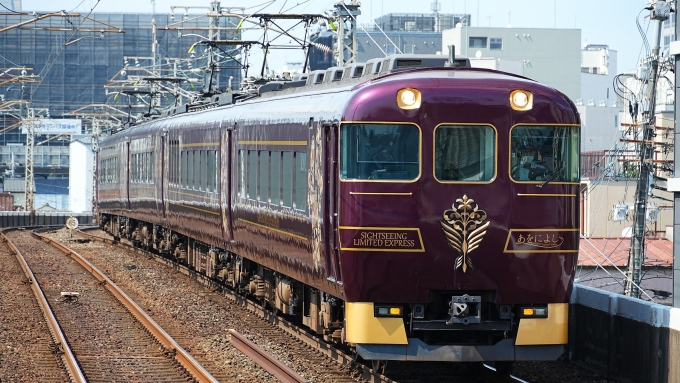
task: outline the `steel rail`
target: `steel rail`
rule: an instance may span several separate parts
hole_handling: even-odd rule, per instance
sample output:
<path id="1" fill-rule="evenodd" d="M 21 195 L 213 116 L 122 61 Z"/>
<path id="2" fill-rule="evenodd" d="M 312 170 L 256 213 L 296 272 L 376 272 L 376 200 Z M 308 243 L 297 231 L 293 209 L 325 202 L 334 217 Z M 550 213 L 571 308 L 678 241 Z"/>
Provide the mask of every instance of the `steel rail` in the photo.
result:
<path id="1" fill-rule="evenodd" d="M 86 383 L 87 381 L 64 335 L 58 322 L 55 317 L 39 284 L 33 273 L 18 248 L 6 237 L 4 233 L 10 230 L 2 230 L 0 233 L 3 241 L 7 243 L 15 255 L 20 264 L 22 269 L 30 284 L 33 292 L 43 313 L 51 333 L 54 339 L 59 346 L 61 351 L 63 352 L 62 357 L 65 363 L 66 369 L 72 380 L 77 383 Z"/>
<path id="2" fill-rule="evenodd" d="M 275 358 L 251 341 L 233 329 L 228 330 L 231 336 L 231 342 L 233 346 L 251 359 L 261 367 L 270 373 L 282 383 L 307 383 L 308 381 L 284 364 Z"/>
<path id="3" fill-rule="evenodd" d="M 371 383 L 396 383 L 395 381 L 361 364 L 356 363 L 354 357 L 320 340 L 306 330 L 279 317 L 273 313 L 262 308 L 262 306 L 251 301 L 240 295 L 236 294 L 224 285 L 218 283 L 202 274 L 190 269 L 160 255 L 110 239 L 87 233 L 83 230 L 101 230 L 101 227 L 93 226 L 74 230 L 74 232 L 86 238 L 99 241 L 147 256 L 168 267 L 173 268 L 209 288 L 220 292 L 237 304 L 250 311 L 297 339 L 302 341 L 310 347 L 326 356 L 340 365 L 357 365 L 361 373 L 361 378 Z"/>
<path id="4" fill-rule="evenodd" d="M 104 274 L 92 264 L 79 254 L 58 242 L 31 231 L 32 235 L 48 243 L 71 257 L 92 274 L 96 279 L 100 281 L 109 292 L 113 294 L 166 349 L 170 351 L 174 350 L 174 357 L 198 382 L 219 382 L 212 375 L 168 334 L 140 307 L 130 298 L 113 282 Z"/>

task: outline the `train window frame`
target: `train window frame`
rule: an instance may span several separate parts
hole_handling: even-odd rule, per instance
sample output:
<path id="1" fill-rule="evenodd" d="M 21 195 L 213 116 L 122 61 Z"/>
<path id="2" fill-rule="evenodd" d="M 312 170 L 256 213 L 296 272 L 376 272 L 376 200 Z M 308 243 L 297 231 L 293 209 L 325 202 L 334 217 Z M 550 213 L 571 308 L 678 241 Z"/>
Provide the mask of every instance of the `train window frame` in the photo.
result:
<path id="1" fill-rule="evenodd" d="M 294 193 L 293 200 L 294 210 L 306 211 L 308 203 L 307 199 L 309 192 L 307 175 L 308 173 L 308 169 L 307 152 L 299 152 L 295 151 L 293 156 L 294 174 L 293 187 Z M 298 201 L 299 197 L 304 206 L 299 206 Z"/>
<path id="2" fill-rule="evenodd" d="M 248 150 L 247 163 L 246 168 L 247 174 L 246 181 L 246 194 L 248 199 L 257 201 L 257 182 L 258 174 L 257 174 L 259 162 L 258 161 L 259 150 Z M 254 160 L 254 164 L 252 163 Z"/>
<path id="3" fill-rule="evenodd" d="M 239 149 L 237 154 L 238 156 L 237 161 L 238 171 L 236 172 L 237 176 L 237 186 L 238 194 L 239 198 L 247 199 L 246 184 L 246 179 L 247 175 L 246 168 L 246 154 L 247 150 L 243 149 Z"/>
<path id="4" fill-rule="evenodd" d="M 270 151 L 266 150 L 258 150 L 257 191 L 257 201 L 264 203 L 269 203 L 269 163 Z"/>
<path id="5" fill-rule="evenodd" d="M 188 183 L 188 150 L 184 150 L 180 152 L 181 162 L 180 167 L 181 171 L 180 184 L 180 188 L 185 188 L 186 190 Z"/>
<path id="6" fill-rule="evenodd" d="M 206 150 L 199 150 L 199 159 L 200 163 L 199 164 L 200 173 L 199 190 L 203 191 L 207 191 L 207 155 Z"/>
<path id="7" fill-rule="evenodd" d="M 281 184 L 281 206 L 289 208 L 293 208 L 294 197 L 293 193 L 294 189 L 294 168 L 295 164 L 293 151 L 282 151 L 281 173 L 281 177 L 282 181 Z M 290 163 L 286 164 L 287 157 Z M 286 186 L 286 180 L 289 182 Z"/>
<path id="8" fill-rule="evenodd" d="M 438 183 L 445 184 L 473 184 L 477 185 L 482 184 L 489 184 L 495 181 L 498 176 L 499 138 L 498 128 L 491 124 L 450 122 L 445 122 L 437 125 L 434 129 L 432 138 L 433 152 L 433 160 L 432 167 L 433 177 Z M 483 181 L 461 180 L 440 180 L 437 176 L 437 130 L 443 127 L 457 127 L 455 126 L 464 127 L 488 127 L 492 128 L 494 135 L 493 146 L 494 144 L 493 157 L 494 155 L 493 164 L 493 176 L 488 180 Z"/>
<path id="9" fill-rule="evenodd" d="M 512 126 L 508 132 L 508 161 L 507 165 L 509 178 L 513 183 L 522 184 L 543 184 L 547 179 L 535 180 L 516 180 L 513 176 L 513 167 L 512 163 L 513 147 L 513 132 L 516 128 L 527 127 L 551 127 L 555 128 L 564 127 L 571 127 L 576 128 L 576 136 L 574 139 L 576 146 L 575 158 L 571 158 L 571 161 L 573 161 L 572 168 L 578 172 L 578 178 L 574 181 L 562 181 L 554 180 L 550 181 L 550 184 L 572 184 L 570 185 L 580 184 L 580 153 L 581 125 L 577 124 L 532 123 L 531 123 L 519 123 Z"/>
<path id="10" fill-rule="evenodd" d="M 281 175 L 282 151 L 271 151 L 270 156 L 270 165 L 269 173 L 270 177 L 269 182 L 269 202 L 271 205 L 280 206 L 282 198 L 281 197 Z"/>
<path id="11" fill-rule="evenodd" d="M 370 121 L 346 121 L 341 123 L 338 129 L 338 139 L 337 148 L 338 152 L 337 157 L 339 164 L 339 176 L 340 182 L 354 183 L 355 182 L 378 183 L 416 183 L 421 179 L 423 170 L 423 130 L 418 124 L 411 122 L 400 122 Z M 407 125 L 417 127 L 419 135 L 418 152 L 418 175 L 414 178 L 406 180 L 396 179 L 385 180 L 375 179 L 351 179 L 343 177 L 342 139 L 344 126 L 355 124 L 367 125 L 371 124 L 380 125 Z"/>
<path id="12" fill-rule="evenodd" d="M 214 193 L 216 192 L 216 179 L 215 172 L 216 174 L 217 150 L 208 150 L 207 153 L 207 192 Z"/>

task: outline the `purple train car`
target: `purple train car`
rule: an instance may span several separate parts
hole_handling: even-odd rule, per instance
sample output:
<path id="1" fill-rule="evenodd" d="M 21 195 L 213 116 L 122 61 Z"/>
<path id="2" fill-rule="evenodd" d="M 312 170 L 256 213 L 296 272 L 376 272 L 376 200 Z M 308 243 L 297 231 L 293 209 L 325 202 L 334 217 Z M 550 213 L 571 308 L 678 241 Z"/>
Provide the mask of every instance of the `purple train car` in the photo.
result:
<path id="1" fill-rule="evenodd" d="M 97 206 L 100 225 L 114 236 L 131 239 L 141 246 L 166 255 L 243 293 L 253 295 L 330 341 L 349 344 L 366 360 L 488 361 L 557 360 L 568 341 L 568 306 L 578 254 L 579 194 L 579 116 L 573 103 L 561 92 L 528 79 L 500 72 L 468 68 L 417 68 L 314 85 L 314 80 L 296 88 L 275 83 L 274 90 L 213 107 L 208 104 L 134 126 L 102 140 L 98 154 Z"/>

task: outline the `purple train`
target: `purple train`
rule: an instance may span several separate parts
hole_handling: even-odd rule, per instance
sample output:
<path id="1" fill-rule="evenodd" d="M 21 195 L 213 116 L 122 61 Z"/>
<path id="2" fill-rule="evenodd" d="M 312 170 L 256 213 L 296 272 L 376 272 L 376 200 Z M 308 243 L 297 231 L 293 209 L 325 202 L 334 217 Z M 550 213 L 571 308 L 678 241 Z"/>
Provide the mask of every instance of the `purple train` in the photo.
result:
<path id="1" fill-rule="evenodd" d="M 516 75 L 464 67 L 417 67 L 428 64 L 419 58 L 395 56 L 373 63 L 310 73 L 306 81 L 269 82 L 254 92 L 222 94 L 202 105 L 186 105 L 102 140 L 98 154 L 97 208 L 100 225 L 113 235 L 174 258 L 196 270 L 266 302 L 330 341 L 352 345 L 360 356 L 369 360 L 488 361 L 557 360 L 568 341 L 568 305 L 577 261 L 579 234 L 579 116 L 573 103 L 561 92 Z"/>

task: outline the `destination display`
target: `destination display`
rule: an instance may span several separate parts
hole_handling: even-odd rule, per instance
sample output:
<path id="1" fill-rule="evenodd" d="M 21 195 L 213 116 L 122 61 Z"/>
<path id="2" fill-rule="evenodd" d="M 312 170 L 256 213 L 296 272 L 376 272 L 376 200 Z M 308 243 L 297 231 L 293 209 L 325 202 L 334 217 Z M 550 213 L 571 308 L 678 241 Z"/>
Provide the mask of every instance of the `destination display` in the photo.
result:
<path id="1" fill-rule="evenodd" d="M 579 229 L 511 229 L 508 235 L 504 251 L 506 253 L 565 253 L 578 252 L 578 243 Z"/>

